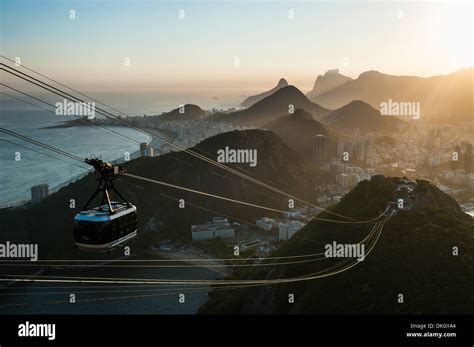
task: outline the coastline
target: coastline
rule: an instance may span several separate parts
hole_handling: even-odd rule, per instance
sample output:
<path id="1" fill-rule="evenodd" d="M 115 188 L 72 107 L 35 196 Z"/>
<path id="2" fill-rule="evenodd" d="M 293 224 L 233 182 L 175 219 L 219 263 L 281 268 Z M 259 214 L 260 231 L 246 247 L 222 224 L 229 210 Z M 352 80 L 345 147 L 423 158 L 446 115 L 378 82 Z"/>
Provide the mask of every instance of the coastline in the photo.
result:
<path id="1" fill-rule="evenodd" d="M 49 187 L 49 195 L 53 194 L 57 192 L 62 188 L 88 175 L 91 171 L 91 169 L 85 169 L 85 171 L 77 174 L 75 176 L 59 182 Z M 11 208 L 15 208 L 23 206 L 29 204 L 31 201 L 31 196 L 26 195 L 9 201 L 1 202 L 0 205 L 0 209 Z M 147 144 L 155 143 L 154 147 L 158 149 L 162 146 L 162 142 L 153 138 L 151 135 L 148 135 Z M 135 159 L 140 157 L 140 149 L 138 145 L 133 152 L 131 149 L 130 159 Z M 118 157 L 110 161 L 115 164 L 121 164 L 125 162 L 122 157 Z M 114 125 L 113 127 L 119 128 L 127 128 L 123 126 L 118 126 Z M 46 127 L 41 129 L 47 129 Z M 164 131 L 158 130 L 160 132 Z"/>

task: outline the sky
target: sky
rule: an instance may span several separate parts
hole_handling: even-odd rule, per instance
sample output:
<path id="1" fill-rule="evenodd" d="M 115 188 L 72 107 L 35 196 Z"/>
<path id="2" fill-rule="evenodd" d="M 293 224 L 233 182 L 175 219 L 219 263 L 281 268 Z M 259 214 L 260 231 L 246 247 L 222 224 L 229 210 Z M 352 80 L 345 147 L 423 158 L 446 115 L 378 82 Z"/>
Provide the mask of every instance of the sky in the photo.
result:
<path id="1" fill-rule="evenodd" d="M 341 73 L 355 78 L 364 71 L 375 70 L 390 74 L 427 76 L 450 73 L 463 67 L 472 66 L 473 5 L 469 1 L 454 3 L 337 1 L 333 2 L 311 1 L 184 1 L 62 1 L 43 1 L 1 0 L 0 53 L 10 58 L 20 57 L 22 63 L 84 90 L 258 90 L 271 88 L 282 76 L 305 92 L 311 89 L 316 77 L 329 69 L 339 68 Z M 75 18 L 70 18 L 73 10 Z"/>

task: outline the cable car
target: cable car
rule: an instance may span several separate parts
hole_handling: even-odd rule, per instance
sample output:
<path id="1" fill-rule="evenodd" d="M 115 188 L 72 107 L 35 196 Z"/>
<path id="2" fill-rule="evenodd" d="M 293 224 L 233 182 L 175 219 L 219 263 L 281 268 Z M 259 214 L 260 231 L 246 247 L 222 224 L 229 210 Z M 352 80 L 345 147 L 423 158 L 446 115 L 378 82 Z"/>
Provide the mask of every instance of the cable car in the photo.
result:
<path id="1" fill-rule="evenodd" d="M 95 192 L 82 209 L 74 218 L 75 225 L 73 233 L 76 247 L 86 250 L 90 250 L 109 251 L 131 239 L 137 237 L 138 221 L 137 212 L 137 208 L 127 201 L 123 197 L 114 186 L 113 180 L 126 171 L 122 167 L 107 163 L 95 158 L 87 159 L 85 162 L 93 166 L 99 175 L 98 179 L 99 183 L 98 187 Z M 101 203 L 92 207 L 89 206 L 96 196 L 102 192 L 102 198 Z M 113 191 L 123 200 L 120 202 L 110 200 L 109 190 Z"/>

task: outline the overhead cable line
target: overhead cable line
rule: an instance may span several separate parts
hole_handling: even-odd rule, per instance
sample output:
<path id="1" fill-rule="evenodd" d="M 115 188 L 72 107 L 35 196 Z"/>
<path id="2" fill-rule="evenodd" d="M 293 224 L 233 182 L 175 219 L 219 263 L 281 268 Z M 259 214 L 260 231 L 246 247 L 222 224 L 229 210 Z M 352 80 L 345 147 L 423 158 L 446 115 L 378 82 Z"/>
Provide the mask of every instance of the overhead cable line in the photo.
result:
<path id="1" fill-rule="evenodd" d="M 313 204 L 296 197 L 277 188 L 275 188 L 265 183 L 253 178 L 227 166 L 217 162 L 207 157 L 174 143 L 171 141 L 161 136 L 146 129 L 137 126 L 126 121 L 125 120 L 99 108 L 95 108 L 101 112 L 105 112 L 107 117 L 111 117 L 128 126 L 140 131 L 144 132 L 154 137 L 156 137 L 170 145 L 180 149 L 183 151 L 223 169 L 240 176 L 266 188 L 313 207 L 334 215 L 347 219 L 356 221 L 355 219 L 337 213 L 319 206 Z M 44 84 L 56 90 L 61 92 L 59 89 L 52 86 L 29 75 L 2 63 L 0 64 L 21 74 L 29 77 L 34 80 Z M 1 67 L 1 69 L 9 73 L 41 87 L 54 93 L 58 94 L 58 93 L 16 74 Z M 85 102 L 78 98 L 62 91 L 65 94 L 81 102 Z M 13 61 L 3 56 L 6 60 Z M 39 74 L 42 76 L 49 79 L 47 76 Z M 66 86 L 66 88 L 73 90 L 73 89 Z M 364 221 L 369 222 L 375 219 Z"/>

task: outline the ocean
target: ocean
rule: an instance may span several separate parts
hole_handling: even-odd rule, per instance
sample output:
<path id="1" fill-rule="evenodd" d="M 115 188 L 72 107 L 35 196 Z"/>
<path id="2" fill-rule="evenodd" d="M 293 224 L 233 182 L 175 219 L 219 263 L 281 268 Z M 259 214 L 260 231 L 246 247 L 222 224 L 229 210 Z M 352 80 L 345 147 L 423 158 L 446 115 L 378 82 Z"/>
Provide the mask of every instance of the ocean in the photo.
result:
<path id="1" fill-rule="evenodd" d="M 126 152 L 131 154 L 139 150 L 138 143 L 117 136 L 99 127 L 79 127 L 48 129 L 42 129 L 68 120 L 75 117 L 65 118 L 18 101 L 5 95 L 0 96 L 0 126 L 81 157 L 101 156 L 103 160 L 110 161 L 123 159 Z M 1 132 L 0 139 L 23 145 L 47 154 L 41 154 L 0 140 L 0 185 L 2 189 L 0 196 L 0 208 L 19 204 L 30 198 L 32 186 L 47 183 L 52 193 L 65 184 L 80 177 L 90 169 L 88 166 L 28 143 L 23 142 Z M 194 103 L 207 110 L 214 108 L 224 109 L 236 106 L 241 102 L 244 96 L 236 91 L 213 92 L 204 91 L 200 93 L 168 92 L 169 93 L 143 92 L 122 93 L 116 92 L 103 92 L 89 93 L 94 97 L 129 115 L 156 115 L 175 109 L 181 104 Z M 139 142 L 151 142 L 151 136 L 126 127 L 108 127 Z M 53 104 L 59 100 L 51 100 L 51 96 L 35 95 Z"/>
<path id="2" fill-rule="evenodd" d="M 211 91 L 207 90 L 195 91 L 181 91 L 162 91 L 156 92 L 152 91 L 122 92 L 90 92 L 91 95 L 99 100 L 104 101 L 108 104 L 129 115 L 158 115 L 164 112 L 167 112 L 177 108 L 184 104 L 195 104 L 205 110 L 220 109 L 228 109 L 234 107 L 240 107 L 240 103 L 246 98 L 247 94 L 253 95 L 262 92 L 257 90 L 244 92 L 235 90 L 227 90 Z"/>
<path id="3" fill-rule="evenodd" d="M 0 197 L 0 206 L 4 206 L 30 198 L 30 190 L 32 186 L 45 183 L 49 185 L 50 190 L 53 191 L 62 185 L 81 176 L 91 170 L 87 165 L 15 138 L 0 132 L 0 139 L 16 143 L 17 145 L 0 141 L 0 185 L 2 189 Z M 79 127 L 48 129 L 41 129 L 68 120 L 41 110 L 31 110 L 25 109 L 15 110 L 11 109 L 7 111 L 3 110 L 0 117 L 0 127 L 17 132 L 49 145 L 84 158 L 92 155 L 101 156 L 103 160 L 111 161 L 124 158 L 126 152 L 131 154 L 139 150 L 139 144 L 131 140 L 126 139 L 98 127 Z M 151 136 L 129 128 L 123 127 L 113 127 L 114 130 L 140 142 L 151 142 Z M 24 148 L 19 145 L 34 149 L 42 153 L 40 153 Z"/>

